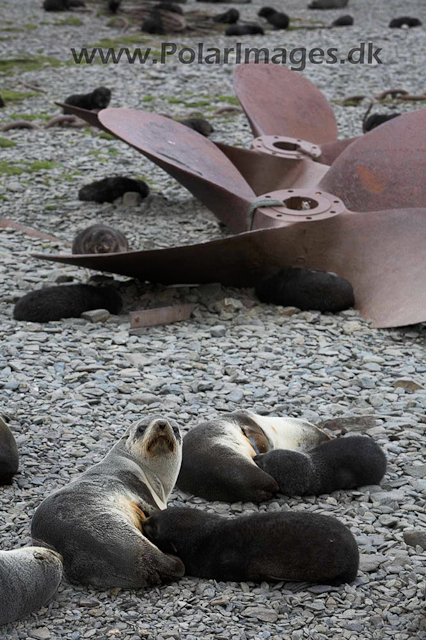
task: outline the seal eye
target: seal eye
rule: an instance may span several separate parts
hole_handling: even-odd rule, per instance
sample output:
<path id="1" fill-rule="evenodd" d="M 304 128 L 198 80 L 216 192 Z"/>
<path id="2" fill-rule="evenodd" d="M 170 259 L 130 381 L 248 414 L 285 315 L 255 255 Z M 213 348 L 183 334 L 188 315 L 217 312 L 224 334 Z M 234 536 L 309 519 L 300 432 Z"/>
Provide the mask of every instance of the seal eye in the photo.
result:
<path id="1" fill-rule="evenodd" d="M 140 425 L 137 430 L 138 434 L 143 434 L 146 430 L 146 425 Z"/>
<path id="2" fill-rule="evenodd" d="M 173 432 L 176 437 L 180 437 L 178 436 L 180 435 L 179 428 L 174 426 L 173 428 Z"/>

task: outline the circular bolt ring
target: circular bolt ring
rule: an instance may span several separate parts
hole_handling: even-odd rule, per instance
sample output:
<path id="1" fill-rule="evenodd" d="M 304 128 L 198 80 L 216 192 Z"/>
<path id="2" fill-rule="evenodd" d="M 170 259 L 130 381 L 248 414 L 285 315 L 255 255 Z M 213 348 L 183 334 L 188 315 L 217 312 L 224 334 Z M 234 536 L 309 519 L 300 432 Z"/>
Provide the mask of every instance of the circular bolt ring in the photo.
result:
<path id="1" fill-rule="evenodd" d="M 283 205 L 262 206 L 257 209 L 257 213 L 284 223 L 287 222 L 299 222 L 312 221 L 330 218 L 340 214 L 346 210 L 344 203 L 338 198 L 326 192 L 320 190 L 294 189 L 288 189 L 268 193 L 262 196 L 259 196 L 259 200 L 279 200 L 283 202 Z"/>
<path id="2" fill-rule="evenodd" d="M 321 154 L 321 150 L 319 146 L 310 143 L 302 139 L 280 136 L 265 136 L 256 137 L 252 143 L 252 148 L 263 153 L 279 157 L 290 159 L 305 159 L 308 157 L 315 159 L 319 158 Z"/>

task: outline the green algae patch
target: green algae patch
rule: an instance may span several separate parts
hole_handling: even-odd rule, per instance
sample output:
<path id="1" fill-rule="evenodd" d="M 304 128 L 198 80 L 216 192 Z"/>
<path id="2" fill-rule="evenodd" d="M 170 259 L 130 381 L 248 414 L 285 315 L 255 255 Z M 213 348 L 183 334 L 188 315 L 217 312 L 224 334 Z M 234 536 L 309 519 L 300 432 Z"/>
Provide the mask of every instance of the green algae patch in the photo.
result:
<path id="1" fill-rule="evenodd" d="M 0 73 L 11 75 L 17 73 L 36 70 L 46 66 L 58 67 L 65 64 L 56 58 L 39 55 L 40 56 L 28 56 L 20 58 L 0 59 Z"/>
<path id="2" fill-rule="evenodd" d="M 0 148 L 15 147 L 16 145 L 17 144 L 13 141 L 6 138 L 0 137 Z"/>

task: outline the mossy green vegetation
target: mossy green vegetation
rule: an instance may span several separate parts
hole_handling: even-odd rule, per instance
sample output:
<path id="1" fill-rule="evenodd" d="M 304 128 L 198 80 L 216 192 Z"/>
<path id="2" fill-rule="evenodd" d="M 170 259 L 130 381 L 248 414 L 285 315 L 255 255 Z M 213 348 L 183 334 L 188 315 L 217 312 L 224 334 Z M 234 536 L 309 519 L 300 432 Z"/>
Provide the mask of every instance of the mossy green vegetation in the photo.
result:
<path id="1" fill-rule="evenodd" d="M 16 145 L 17 144 L 13 141 L 3 137 L 0 137 L 0 148 L 15 147 Z"/>
<path id="2" fill-rule="evenodd" d="M 0 175 L 5 175 L 9 176 L 16 175 L 20 175 L 24 173 L 37 173 L 41 171 L 51 170 L 53 167 L 61 166 L 56 163 L 48 161 L 35 161 L 29 164 L 18 164 L 12 163 L 5 161 L 0 161 Z"/>
<path id="3" fill-rule="evenodd" d="M 38 93 L 29 91 L 25 92 L 3 89 L 2 89 L 1 93 L 2 97 L 6 103 L 11 102 L 15 103 L 23 101 L 28 98 L 33 97 L 39 95 Z"/>
<path id="4" fill-rule="evenodd" d="M 59 59 L 52 57 L 39 55 L 37 56 L 30 56 L 5 59 L 0 59 L 0 73 L 7 75 L 12 75 L 17 73 L 36 70 L 46 66 L 58 67 L 64 64 Z"/>
<path id="5" fill-rule="evenodd" d="M 53 24 L 56 26 L 81 26 L 84 24 L 82 20 L 77 17 L 71 16 L 66 18 L 55 23 Z"/>

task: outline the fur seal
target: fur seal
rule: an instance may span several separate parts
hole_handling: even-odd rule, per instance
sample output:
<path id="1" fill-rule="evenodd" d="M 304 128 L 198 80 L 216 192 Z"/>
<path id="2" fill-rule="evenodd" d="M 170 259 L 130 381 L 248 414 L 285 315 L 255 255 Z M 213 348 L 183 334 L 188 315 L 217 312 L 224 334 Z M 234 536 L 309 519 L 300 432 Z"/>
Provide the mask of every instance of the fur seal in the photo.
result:
<path id="1" fill-rule="evenodd" d="M 145 19 L 144 20 L 141 27 L 141 30 L 146 33 L 160 35 L 165 35 L 165 30 L 160 11 L 155 11 L 153 10 L 150 16 Z"/>
<path id="2" fill-rule="evenodd" d="M 84 109 L 88 110 L 103 109 L 109 105 L 111 98 L 111 89 L 102 86 L 95 88 L 92 92 L 85 94 L 73 94 L 65 99 L 64 103 Z M 63 114 L 72 113 L 65 107 L 63 107 Z"/>
<path id="3" fill-rule="evenodd" d="M 44 0 L 43 5 L 44 10 L 47 11 L 65 11 L 70 10 L 70 4 L 69 0 Z"/>
<path id="4" fill-rule="evenodd" d="M 390 20 L 392 21 L 389 24 L 389 28 L 401 28 L 406 27 L 411 28 L 421 26 L 422 22 L 418 18 L 406 17 L 401 17 Z"/>
<path id="5" fill-rule="evenodd" d="M 1 108 L 5 107 L 5 103 L 3 98 L 2 98 L 0 94 L 0 108 Z"/>
<path id="6" fill-rule="evenodd" d="M 242 25 L 238 24 L 231 24 L 226 30 L 224 36 L 232 36 L 255 35 L 264 35 L 264 31 L 262 27 L 258 25 L 254 24 L 246 24 Z"/>
<path id="7" fill-rule="evenodd" d="M 266 277 L 257 282 L 255 286 L 255 293 L 261 302 L 270 303 L 283 306 L 294 306 L 301 310 L 317 310 L 323 312 L 338 312 L 354 306 L 355 302 L 353 289 L 351 284 L 348 280 L 339 277 L 334 273 L 298 267 L 284 267 L 272 275 Z"/>
<path id="8" fill-rule="evenodd" d="M 19 299 L 14 308 L 13 316 L 15 320 L 22 320 L 32 322 L 47 322 L 72 317 L 79 317 L 83 312 L 96 309 L 107 309 L 110 313 L 119 315 L 123 306 L 122 298 L 115 288 L 110 286 L 98 287 L 82 284 L 73 284 L 44 288 L 30 292 Z"/>
<path id="9" fill-rule="evenodd" d="M 255 463 L 277 481 L 281 493 L 287 496 L 319 495 L 331 493 L 336 490 L 353 489 L 362 486 L 379 484 L 386 471 L 386 457 L 380 446 L 369 437 L 357 436 L 335 438 L 317 447 L 308 453 L 282 450 L 271 451 L 254 457 Z"/>
<path id="10" fill-rule="evenodd" d="M 162 550 L 175 553 L 184 563 L 186 575 L 222 581 L 251 581 L 260 582 L 264 580 L 318 582 L 334 585 L 353 581 L 357 573 L 359 561 L 358 547 L 350 530 L 334 517 L 305 512 L 290 512 L 258 513 L 230 518 L 190 508 L 168 508 L 154 515 L 144 522 L 144 534 Z"/>
<path id="11" fill-rule="evenodd" d="M 74 239 L 72 246 L 72 254 L 88 254 L 111 253 L 125 252 L 129 250 L 129 244 L 127 239 L 123 233 L 117 230 L 102 224 L 95 224 L 79 232 Z"/>
<path id="12" fill-rule="evenodd" d="M 337 9 L 344 8 L 348 5 L 348 0 L 314 0 L 308 5 L 308 9 L 318 9 L 322 10 L 331 9 Z"/>
<path id="13" fill-rule="evenodd" d="M 278 11 L 270 7 L 263 7 L 259 10 L 258 15 L 259 17 L 263 17 L 273 26 L 277 29 L 287 29 L 290 23 L 290 19 L 288 15 L 282 12 L 278 12 Z"/>
<path id="14" fill-rule="evenodd" d="M 19 455 L 15 439 L 11 431 L 4 420 L 0 416 L 0 485 L 11 485 L 13 476 L 17 473 L 19 465 Z"/>
<path id="15" fill-rule="evenodd" d="M 366 118 L 363 124 L 363 132 L 366 133 L 390 120 L 394 119 L 400 115 L 399 113 L 395 113 L 391 114 L 372 114 Z"/>
<path id="16" fill-rule="evenodd" d="M 63 569 L 60 555 L 52 550 L 39 547 L 24 547 L 16 550 L 6 551 L 0 551 L 0 626 L 11 623 L 26 616 L 44 606 L 50 601 L 56 592 L 62 578 Z"/>
<path id="17" fill-rule="evenodd" d="M 333 27 L 352 26 L 354 23 L 354 18 L 350 15 L 349 14 L 341 16 L 332 22 L 331 26 Z"/>
<path id="18" fill-rule="evenodd" d="M 90 468 L 74 481 L 46 498 L 37 509 L 32 520 L 31 531 L 33 539 L 54 549 L 62 554 L 66 576 L 70 581 L 89 584 L 102 589 L 115 587 L 136 588 L 159 584 L 183 575 L 184 567 L 179 559 L 164 554 L 144 537 L 142 528 L 144 519 L 157 510 L 165 509 L 179 470 L 182 452 L 180 431 L 174 420 L 158 416 L 150 416 L 139 421 L 130 428 L 101 462 Z"/>
<path id="19" fill-rule="evenodd" d="M 117 13 L 119 9 L 121 4 L 121 0 L 108 0 L 108 10 L 112 13 Z"/>
<path id="20" fill-rule="evenodd" d="M 179 122 L 199 133 L 207 138 L 214 130 L 213 126 L 204 118 L 188 118 L 190 119 L 180 120 Z"/>
<path id="21" fill-rule="evenodd" d="M 239 11 L 234 8 L 232 8 L 222 13 L 217 15 L 213 17 L 213 21 L 217 23 L 234 24 L 238 22 L 240 15 Z"/>
<path id="22" fill-rule="evenodd" d="M 183 439 L 183 454 L 182 465 L 177 482 L 179 488 L 188 493 L 202 497 L 208 500 L 219 500 L 230 502 L 244 501 L 261 502 L 269 499 L 278 492 L 278 484 L 273 478 L 258 467 L 253 460 L 256 455 L 278 448 L 305 451 L 313 448 L 328 437 L 323 431 L 306 421 L 292 418 L 266 417 L 258 415 L 250 411 L 239 411 L 230 414 L 226 417 L 200 424 L 189 431 Z"/>
<path id="23" fill-rule="evenodd" d="M 103 203 L 107 202 L 111 203 L 118 198 L 123 196 L 127 192 L 138 192 L 143 199 L 149 195 L 149 186 L 143 181 L 120 176 L 110 177 L 85 185 L 79 190 L 78 197 L 80 201 L 93 201 L 99 203 Z"/>

